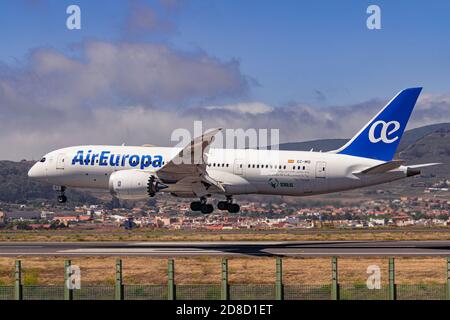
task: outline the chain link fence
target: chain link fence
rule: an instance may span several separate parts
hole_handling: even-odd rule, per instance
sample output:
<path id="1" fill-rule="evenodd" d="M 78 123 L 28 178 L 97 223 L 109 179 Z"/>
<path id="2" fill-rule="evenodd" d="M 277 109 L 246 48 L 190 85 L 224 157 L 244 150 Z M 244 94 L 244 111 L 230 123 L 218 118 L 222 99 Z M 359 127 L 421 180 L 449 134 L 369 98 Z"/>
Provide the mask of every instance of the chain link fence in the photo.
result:
<path id="1" fill-rule="evenodd" d="M 114 284 L 104 285 L 81 285 L 80 289 L 72 289 L 65 287 L 63 281 L 58 285 L 23 285 L 21 263 L 16 261 L 14 285 L 6 285 L 0 286 L 0 300 L 11 300 L 15 299 L 32 300 L 61 300 L 65 299 L 82 300 L 166 300 L 170 299 L 183 300 L 217 300 L 221 299 L 236 300 L 273 300 L 277 299 L 294 300 L 328 300 L 332 299 L 347 300 L 386 300 L 390 299 L 405 300 L 439 300 L 450 299 L 450 258 L 447 258 L 447 283 L 427 284 L 397 284 L 395 278 L 394 258 L 389 258 L 389 284 L 382 284 L 380 289 L 369 289 L 366 284 L 362 283 L 357 284 L 339 283 L 338 275 L 337 258 L 333 257 L 332 262 L 332 275 L 330 283 L 321 285 L 293 284 L 284 284 L 282 274 L 282 260 L 277 257 L 276 272 L 273 284 L 251 284 L 229 283 L 228 276 L 228 266 L 226 258 L 222 262 L 222 269 L 221 282 L 213 284 L 176 284 L 174 261 L 169 258 L 168 269 L 168 284 L 151 284 L 133 285 L 123 284 L 122 269 L 122 263 L 119 258 L 116 262 L 116 275 Z M 71 274 L 67 273 L 64 279 L 70 280 Z M 70 261 L 66 261 L 66 266 L 70 266 Z M 65 268 L 66 272 L 71 269 Z"/>
<path id="2" fill-rule="evenodd" d="M 232 284 L 229 289 L 230 293 L 230 300 L 275 300 L 275 285 L 267 284 Z"/>
<path id="3" fill-rule="evenodd" d="M 412 285 L 398 284 L 396 288 L 397 300 L 447 300 L 447 286 L 443 284 L 420 284 Z M 230 300 L 275 300 L 275 286 L 268 284 L 231 284 L 229 288 Z M 285 300 L 331 300 L 331 285 L 284 285 L 283 290 Z M 221 300 L 221 286 L 213 284 L 209 285 L 203 284 L 199 285 L 176 285 L 175 300 Z M 339 300 L 389 300 L 389 287 L 385 285 L 378 289 L 369 289 L 363 285 L 352 285 L 347 284 L 339 286 Z M 124 300 L 168 300 L 168 289 L 166 285 L 124 285 Z M 64 286 L 23 286 L 23 300 L 64 300 Z M 73 300 L 115 300 L 115 286 L 82 286 L 81 288 L 73 291 Z M 14 300 L 14 286 L 0 286 L 0 300 Z"/>
<path id="4" fill-rule="evenodd" d="M 64 298 L 64 286 L 44 286 L 34 285 L 32 286 L 23 286 L 23 300 L 60 300 Z"/>
<path id="5" fill-rule="evenodd" d="M 13 300 L 14 298 L 14 286 L 0 286 L 0 300 Z"/>
<path id="6" fill-rule="evenodd" d="M 340 291 L 340 299 L 343 300 L 389 300 L 389 288 L 387 285 L 383 286 L 379 289 L 368 289 L 365 284 L 357 285 L 342 285 L 342 283 L 339 287 Z"/>
<path id="7" fill-rule="evenodd" d="M 115 297 L 115 286 L 81 286 L 80 289 L 73 290 L 73 299 L 76 300 L 113 300 Z"/>
<path id="8" fill-rule="evenodd" d="M 447 297 L 447 286 L 444 284 L 428 284 L 424 285 L 416 284 L 411 285 L 397 284 L 397 299 L 400 300 L 445 300 Z"/>
<path id="9" fill-rule="evenodd" d="M 331 285 L 284 285 L 284 299 L 289 300 L 331 300 Z"/>
<path id="10" fill-rule="evenodd" d="M 221 296 L 221 289 L 220 285 L 188 285 L 182 284 L 184 285 L 176 285 L 176 299 L 179 300 L 220 300 Z"/>
<path id="11" fill-rule="evenodd" d="M 124 285 L 124 299 L 127 300 L 168 300 L 168 292 L 167 285 Z"/>

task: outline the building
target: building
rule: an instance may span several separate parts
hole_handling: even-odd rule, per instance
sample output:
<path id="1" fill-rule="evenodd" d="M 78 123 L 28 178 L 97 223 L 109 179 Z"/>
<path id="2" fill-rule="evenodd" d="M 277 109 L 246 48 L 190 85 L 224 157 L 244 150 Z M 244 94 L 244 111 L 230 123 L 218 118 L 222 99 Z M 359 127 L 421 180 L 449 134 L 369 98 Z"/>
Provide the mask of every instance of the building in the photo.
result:
<path id="1" fill-rule="evenodd" d="M 78 220 L 78 216 L 65 216 L 67 215 L 61 216 L 56 216 L 56 214 L 53 218 L 53 221 L 59 221 L 59 223 L 61 223 L 67 226 L 69 223 L 73 222 L 77 222 Z"/>
<path id="2" fill-rule="evenodd" d="M 24 221 L 35 221 L 40 219 L 42 214 L 38 211 L 12 211 L 14 212 L 9 212 L 5 214 L 4 219 L 8 221 L 17 221 L 15 220 Z"/>

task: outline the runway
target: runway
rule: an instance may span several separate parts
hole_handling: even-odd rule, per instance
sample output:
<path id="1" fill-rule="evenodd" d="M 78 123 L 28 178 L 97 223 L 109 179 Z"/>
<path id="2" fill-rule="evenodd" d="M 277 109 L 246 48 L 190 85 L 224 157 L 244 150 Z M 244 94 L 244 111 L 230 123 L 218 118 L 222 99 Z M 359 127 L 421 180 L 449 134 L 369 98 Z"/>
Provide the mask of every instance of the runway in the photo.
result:
<path id="1" fill-rule="evenodd" d="M 240 241 L 238 242 L 76 242 L 4 242 L 0 244 L 0 256 L 7 257 L 36 256 L 141 256 L 166 257 L 209 256 L 281 256 L 304 257 L 350 256 L 450 256 L 450 241 L 304 241 L 282 242 Z"/>

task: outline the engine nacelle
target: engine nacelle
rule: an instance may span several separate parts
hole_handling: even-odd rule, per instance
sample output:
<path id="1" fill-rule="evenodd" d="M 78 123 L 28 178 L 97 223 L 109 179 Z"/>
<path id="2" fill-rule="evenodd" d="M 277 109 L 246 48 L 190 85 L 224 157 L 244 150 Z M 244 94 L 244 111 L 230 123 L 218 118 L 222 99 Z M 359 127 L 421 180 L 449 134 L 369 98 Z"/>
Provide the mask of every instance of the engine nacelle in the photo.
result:
<path id="1" fill-rule="evenodd" d="M 144 199 L 149 197 L 153 197 L 155 193 L 168 187 L 159 182 L 153 173 L 137 170 L 120 170 L 122 171 L 117 171 L 111 174 L 109 181 L 109 187 L 111 194 L 120 199 Z"/>

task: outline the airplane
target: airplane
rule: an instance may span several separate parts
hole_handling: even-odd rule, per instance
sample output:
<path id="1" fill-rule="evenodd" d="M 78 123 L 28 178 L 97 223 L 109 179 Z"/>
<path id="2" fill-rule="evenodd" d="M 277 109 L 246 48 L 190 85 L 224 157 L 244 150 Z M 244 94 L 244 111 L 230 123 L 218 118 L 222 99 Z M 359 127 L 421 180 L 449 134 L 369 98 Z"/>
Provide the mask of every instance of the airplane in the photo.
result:
<path id="1" fill-rule="evenodd" d="M 27 173 L 30 178 L 52 184 L 59 193 L 57 199 L 60 204 L 66 202 L 67 198 L 64 193 L 67 187 L 84 188 L 95 188 L 109 190 L 112 196 L 121 199 L 145 199 L 166 191 L 176 197 L 194 198 L 190 205 L 191 210 L 209 214 L 214 211 L 214 206 L 207 200 L 212 196 L 221 198 L 217 205 L 219 210 L 237 213 L 241 209 L 232 196 L 247 194 L 298 196 L 316 195 L 355 189 L 385 183 L 420 174 L 420 168 L 440 164 L 436 163 L 408 165 L 402 160 L 392 160 L 422 88 L 409 88 L 401 91 L 391 100 L 351 139 L 339 149 L 327 152 L 266 150 L 256 149 L 229 149 L 209 148 L 215 136 L 222 128 L 213 129 L 194 139 L 184 148 L 141 146 L 123 146 L 89 145 L 69 147 L 52 151 L 41 158 Z"/>

